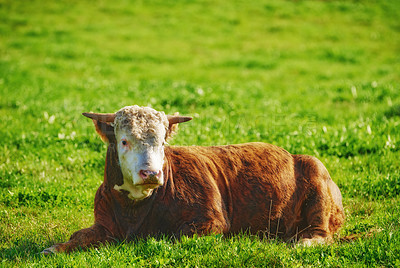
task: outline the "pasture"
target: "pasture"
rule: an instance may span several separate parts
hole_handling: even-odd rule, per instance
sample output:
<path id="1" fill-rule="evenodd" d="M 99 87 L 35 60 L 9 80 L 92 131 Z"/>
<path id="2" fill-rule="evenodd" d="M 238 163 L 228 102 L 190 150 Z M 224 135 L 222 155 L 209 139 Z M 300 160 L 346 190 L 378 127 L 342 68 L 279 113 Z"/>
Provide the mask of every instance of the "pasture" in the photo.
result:
<path id="1" fill-rule="evenodd" d="M 0 267 L 61 266 L 73 267 L 162 266 L 200 267 L 275 266 L 400 266 L 400 2 L 395 0 L 383 1 L 187 1 L 183 0 L 121 1 L 26 1 L 0 0 Z M 179 132 L 170 143 L 176 145 L 216 145 L 263 141 L 280 146 L 292 153 L 314 155 L 322 161 L 341 190 L 347 219 L 332 245 L 300 247 L 273 239 L 261 239 L 245 234 L 230 238 L 215 236 L 185 238 L 177 242 L 167 238 L 142 240 L 132 243 L 122 242 L 90 250 L 44 257 L 39 252 L 55 243 L 66 241 L 72 233 L 93 224 L 93 202 L 95 193 L 102 181 L 106 148 L 95 132 L 92 122 L 80 114 L 84 112 L 114 112 L 124 106 L 135 104 L 171 113 L 193 116 L 193 120 L 180 126 Z"/>

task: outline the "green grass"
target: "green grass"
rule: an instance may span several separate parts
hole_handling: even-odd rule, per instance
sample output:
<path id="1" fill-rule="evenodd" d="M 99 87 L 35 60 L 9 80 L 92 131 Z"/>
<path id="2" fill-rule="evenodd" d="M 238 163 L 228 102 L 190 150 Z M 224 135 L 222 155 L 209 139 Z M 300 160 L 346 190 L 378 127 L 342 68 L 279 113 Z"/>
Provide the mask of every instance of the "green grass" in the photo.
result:
<path id="1" fill-rule="evenodd" d="M 78 266 L 101 267 L 132 266 L 232 266 L 322 266 L 400 266 L 400 260 L 400 63 L 400 1 L 193 1 L 175 0 L 153 1 L 102 1 L 95 4 L 90 1 L 0 1 L 0 266 Z M 94 194 L 102 179 L 106 147 L 97 136 L 91 122 L 82 116 L 82 111 L 113 112 L 124 106 L 134 104 L 151 107 L 170 113 L 178 112 L 195 117 L 193 121 L 182 125 L 172 144 L 187 145 L 210 145 L 260 141 L 276 144 L 293 153 L 314 155 L 321 159 L 342 191 L 347 220 L 332 245 L 304 248 L 274 240 L 264 240 L 244 234 L 230 238 L 215 236 L 186 238 L 178 242 L 165 238 L 109 245 L 87 251 L 43 257 L 36 253 L 57 242 L 66 241 L 73 232 L 92 224 Z M 349 242 L 341 239 L 352 234 L 358 238 Z"/>

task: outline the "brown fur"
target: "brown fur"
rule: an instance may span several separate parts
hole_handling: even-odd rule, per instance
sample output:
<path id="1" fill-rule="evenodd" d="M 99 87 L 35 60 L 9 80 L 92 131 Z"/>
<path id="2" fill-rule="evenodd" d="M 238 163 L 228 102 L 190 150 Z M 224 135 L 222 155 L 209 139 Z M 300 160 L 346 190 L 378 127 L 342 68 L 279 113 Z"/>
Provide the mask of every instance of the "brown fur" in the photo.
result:
<path id="1" fill-rule="evenodd" d="M 162 234 L 177 236 L 198 234 L 219 233 L 227 235 L 248 231 L 253 234 L 264 233 L 287 240 L 299 239 L 316 241 L 329 239 L 343 223 L 344 217 L 340 191 L 321 162 L 314 157 L 303 155 L 292 155 L 283 149 L 270 144 L 260 143 L 251 143 L 236 145 L 205 147 L 194 146 L 186 147 L 166 147 L 164 168 L 165 181 L 164 185 L 156 189 L 151 196 L 141 201 L 135 201 L 128 198 L 127 193 L 114 190 L 114 185 L 122 185 L 123 179 L 119 166 L 114 133 L 110 125 L 95 121 L 96 129 L 103 138 L 109 141 L 104 174 L 104 181 L 97 191 L 95 198 L 95 223 L 92 227 L 75 232 L 67 243 L 55 245 L 43 252 L 68 252 L 77 248 L 85 248 L 91 245 L 117 240 L 130 240 L 139 237 L 156 236 Z"/>

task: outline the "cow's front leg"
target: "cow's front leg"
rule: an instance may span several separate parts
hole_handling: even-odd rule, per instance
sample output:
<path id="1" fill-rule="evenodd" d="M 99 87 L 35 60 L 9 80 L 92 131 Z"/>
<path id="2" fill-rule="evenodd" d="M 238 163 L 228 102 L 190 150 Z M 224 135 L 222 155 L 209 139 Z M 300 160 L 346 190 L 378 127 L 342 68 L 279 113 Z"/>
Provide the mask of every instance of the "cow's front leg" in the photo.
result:
<path id="1" fill-rule="evenodd" d="M 45 255 L 62 252 L 70 252 L 74 250 L 79 248 L 83 249 L 103 243 L 113 241 L 112 237 L 108 233 L 104 228 L 104 227 L 98 224 L 94 224 L 94 225 L 88 228 L 80 230 L 76 232 L 71 236 L 69 241 L 62 243 L 56 244 L 48 248 L 44 249 L 41 253 Z"/>
<path id="2" fill-rule="evenodd" d="M 208 220 L 210 221 L 200 222 L 195 222 L 197 221 L 190 222 L 186 222 L 180 226 L 180 227 L 176 235 L 178 239 L 183 235 L 191 237 L 195 234 L 199 235 L 218 234 L 222 234 L 227 232 L 228 228 L 227 224 L 223 222 L 216 220 Z"/>

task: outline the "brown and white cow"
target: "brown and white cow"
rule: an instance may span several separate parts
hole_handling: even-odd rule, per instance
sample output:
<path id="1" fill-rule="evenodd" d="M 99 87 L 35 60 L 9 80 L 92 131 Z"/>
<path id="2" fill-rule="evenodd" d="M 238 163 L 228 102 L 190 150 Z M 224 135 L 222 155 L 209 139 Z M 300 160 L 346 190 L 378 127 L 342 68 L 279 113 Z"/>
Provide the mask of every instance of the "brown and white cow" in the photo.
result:
<path id="1" fill-rule="evenodd" d="M 219 233 L 228 235 L 246 231 L 252 233 L 275 235 L 285 240 L 299 240 L 306 244 L 327 241 L 343 223 L 344 217 L 340 191 L 321 162 L 314 157 L 305 155 L 293 155 L 281 148 L 267 143 L 250 143 L 234 145 L 205 147 L 195 146 L 165 146 L 165 142 L 171 135 L 178 123 L 188 121 L 191 117 L 169 116 L 147 107 L 129 106 L 123 108 L 114 114 L 103 114 L 83 113 L 93 119 L 97 132 L 108 145 L 103 182 L 96 193 L 94 209 L 95 223 L 91 227 L 75 232 L 67 242 L 54 245 L 41 253 L 45 254 L 70 251 L 107 242 L 126 240 L 163 234 L 178 237 L 185 235 Z"/>

